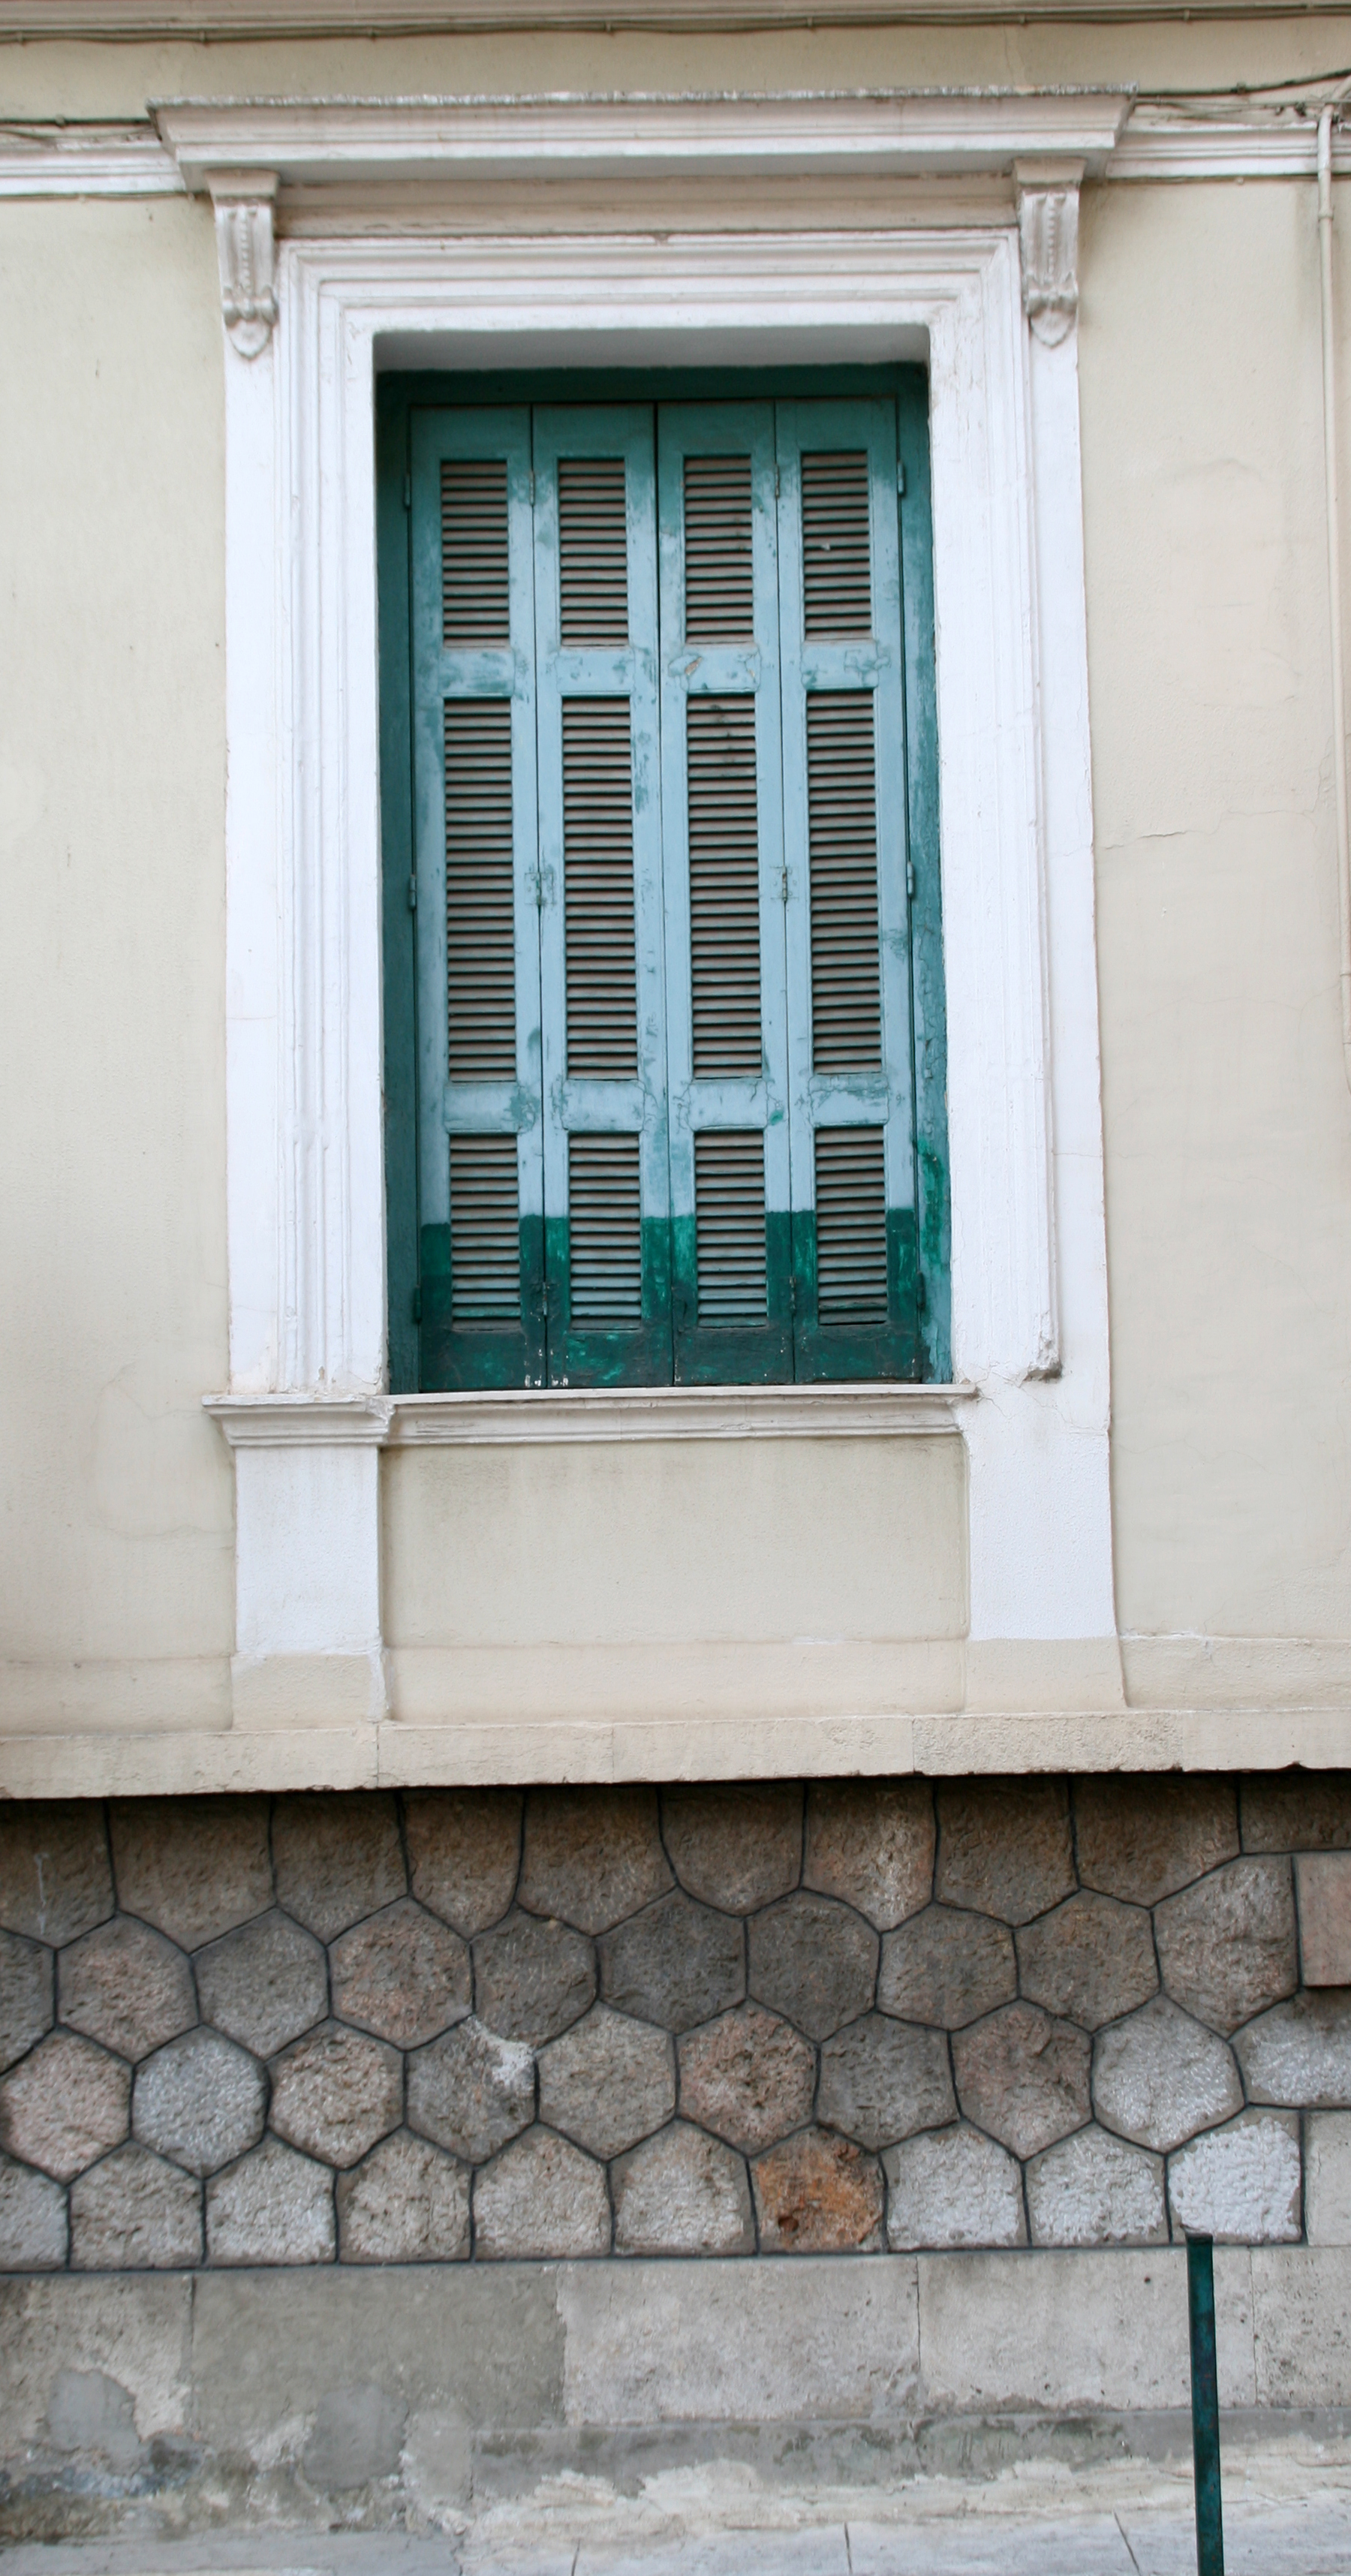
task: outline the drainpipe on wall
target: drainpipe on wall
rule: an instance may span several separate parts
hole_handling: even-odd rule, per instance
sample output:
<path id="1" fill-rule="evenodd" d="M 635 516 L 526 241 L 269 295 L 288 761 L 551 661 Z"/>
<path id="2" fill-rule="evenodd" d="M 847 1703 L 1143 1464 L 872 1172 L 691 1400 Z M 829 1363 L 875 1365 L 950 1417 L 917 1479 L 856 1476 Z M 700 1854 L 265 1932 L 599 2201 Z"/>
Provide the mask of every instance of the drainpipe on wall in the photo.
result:
<path id="1" fill-rule="evenodd" d="M 1339 903 L 1340 994 L 1344 1069 L 1351 1085 L 1351 826 L 1349 822 L 1344 678 L 1339 487 L 1332 262 L 1333 236 L 1332 146 L 1335 109 L 1330 104 L 1320 111 L 1317 133 L 1318 226 L 1320 247 L 1325 478 L 1334 729 L 1333 736 Z"/>

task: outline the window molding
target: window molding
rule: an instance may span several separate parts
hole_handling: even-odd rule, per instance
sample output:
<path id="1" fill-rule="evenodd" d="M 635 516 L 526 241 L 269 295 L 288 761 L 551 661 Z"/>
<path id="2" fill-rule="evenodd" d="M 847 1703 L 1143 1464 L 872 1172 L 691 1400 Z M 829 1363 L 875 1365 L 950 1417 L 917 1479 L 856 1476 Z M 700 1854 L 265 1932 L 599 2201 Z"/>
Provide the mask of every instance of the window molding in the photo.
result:
<path id="1" fill-rule="evenodd" d="M 923 131 L 929 170 L 959 182 L 958 220 L 879 228 L 777 231 L 716 230 L 715 177 L 699 180 L 699 233 L 354 231 L 350 181 L 325 235 L 308 182 L 337 183 L 330 130 L 309 166 L 266 109 L 162 110 L 161 129 L 189 179 L 238 204 L 278 175 L 277 328 L 256 356 L 226 352 L 228 1157 L 232 1395 L 251 1400 L 381 1396 L 385 1366 L 374 416 L 376 341 L 402 366 L 419 346 L 430 364 L 667 363 L 824 364 L 929 354 L 953 1228 L 953 1350 L 970 1471 L 968 1705 L 1028 1707 L 1039 1653 L 1067 1674 L 1057 1705 L 1110 1712 L 1123 1706 L 1112 1584 L 1106 1287 L 1074 280 L 1054 279 L 1057 338 L 1029 322 L 1018 240 L 1046 238 L 1031 201 L 1050 190 L 1072 201 L 1086 160 L 1103 167 L 1129 101 L 979 101 L 984 161 L 944 137 L 950 102 L 912 101 L 891 130 Z M 390 1713 L 379 1617 L 379 1461 L 370 1433 L 240 1449 L 238 1723 L 283 1723 L 314 1660 L 360 1724 Z M 566 101 L 533 116 L 532 170 L 575 173 Z M 749 166 L 781 127 L 785 165 L 803 128 L 803 102 L 757 102 Z M 363 180 L 363 116 L 395 147 L 402 109 L 343 110 L 350 171 Z M 974 165 L 1011 173 L 1006 205 L 972 221 L 967 183 Z M 671 102 L 626 107 L 659 164 Z M 287 238 L 287 189 L 307 183 L 307 235 Z M 290 1561 L 285 1531 L 304 1498 L 304 1565 Z M 877 102 L 850 102 L 856 136 Z M 735 134 L 718 168 L 735 176 Z"/>

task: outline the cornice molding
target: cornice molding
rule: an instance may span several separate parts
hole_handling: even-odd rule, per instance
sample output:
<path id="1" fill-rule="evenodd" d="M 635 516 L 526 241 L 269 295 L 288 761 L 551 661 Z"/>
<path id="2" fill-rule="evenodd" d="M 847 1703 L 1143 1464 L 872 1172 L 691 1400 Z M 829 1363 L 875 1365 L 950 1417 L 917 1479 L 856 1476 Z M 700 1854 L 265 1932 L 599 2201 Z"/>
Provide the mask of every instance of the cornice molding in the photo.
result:
<path id="1" fill-rule="evenodd" d="M 387 36 L 545 30 L 695 32 L 881 25 L 1142 24 L 1268 20 L 1334 18 L 1346 15 L 1346 0 L 1263 0 L 1257 13 L 1250 0 L 729 0 L 573 0 L 0 0 L 0 43 L 60 39 L 224 41 L 330 35 Z"/>
<path id="2" fill-rule="evenodd" d="M 755 174 L 1009 175 L 1015 163 L 1061 156 L 1112 182 L 1194 182 L 1311 177 L 1315 160 L 1315 120 L 1292 109 L 1216 119 L 1131 105 L 1128 91 L 929 93 L 691 99 L 516 99 L 445 101 L 176 103 L 159 108 L 157 124 L 7 124 L 0 136 L 0 198 L 155 197 L 206 189 L 211 175 L 227 173 L 240 195 L 266 196 L 267 174 L 314 206 L 330 188 L 350 202 L 364 184 L 532 179 L 544 173 L 578 178 Z M 1334 136 L 1334 168 L 1351 176 L 1351 135 Z"/>
<path id="3" fill-rule="evenodd" d="M 663 173 L 689 176 L 842 173 L 906 176 L 1007 173 L 1020 156 L 1066 156 L 1099 171 L 1115 147 L 1132 103 L 1129 90 L 1085 90 L 583 96 L 395 100 L 369 103 L 306 101 L 168 101 L 153 108 L 157 130 L 191 190 L 201 190 L 214 170 L 276 172 L 284 190 L 473 178 L 605 178 Z"/>

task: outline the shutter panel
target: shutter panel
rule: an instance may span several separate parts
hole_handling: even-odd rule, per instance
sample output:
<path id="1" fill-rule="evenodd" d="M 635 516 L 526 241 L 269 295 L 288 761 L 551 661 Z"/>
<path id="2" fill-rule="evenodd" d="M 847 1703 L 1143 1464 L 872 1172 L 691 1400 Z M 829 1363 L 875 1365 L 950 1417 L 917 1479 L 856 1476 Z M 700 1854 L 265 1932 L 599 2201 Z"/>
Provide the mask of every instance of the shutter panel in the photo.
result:
<path id="1" fill-rule="evenodd" d="M 898 530 L 896 416 L 891 402 L 784 402 L 777 406 L 784 751 L 796 1376 L 803 1379 L 911 1376 L 918 1362 L 915 1154 L 910 1007 L 904 680 Z"/>
<path id="2" fill-rule="evenodd" d="M 675 1370 L 683 1383 L 786 1378 L 792 1375 L 787 1058 L 773 408 L 768 402 L 663 405 L 658 416 L 662 658 L 662 784 Z"/>
<path id="3" fill-rule="evenodd" d="M 549 1377 L 556 1384 L 653 1384 L 671 1378 L 670 1246 L 662 941 L 654 417 L 648 405 L 537 408 L 533 421 L 546 1247 Z"/>
<path id="4" fill-rule="evenodd" d="M 519 409 L 413 413 L 410 539 L 412 552 L 414 829 L 417 967 L 420 1376 L 424 1388 L 522 1386 L 544 1382 L 543 1187 L 538 917 L 534 897 L 537 849 L 529 414 Z"/>

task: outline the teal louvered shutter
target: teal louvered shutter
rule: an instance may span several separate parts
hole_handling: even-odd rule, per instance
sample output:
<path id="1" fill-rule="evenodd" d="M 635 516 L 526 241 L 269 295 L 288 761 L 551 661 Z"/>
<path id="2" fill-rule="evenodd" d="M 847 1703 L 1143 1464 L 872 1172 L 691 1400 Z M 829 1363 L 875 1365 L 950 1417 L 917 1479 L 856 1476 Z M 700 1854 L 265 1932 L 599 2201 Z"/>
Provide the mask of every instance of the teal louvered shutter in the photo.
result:
<path id="1" fill-rule="evenodd" d="M 918 1359 L 904 679 L 900 589 L 896 415 L 891 401 L 784 401 L 777 406 L 785 836 L 796 1376 L 801 1380 L 912 1376 Z"/>
<path id="2" fill-rule="evenodd" d="M 442 1389 L 538 1385 L 544 1383 L 543 1189 L 536 767 L 529 411 L 427 409 L 413 416 L 410 488 L 416 974 L 421 1384 Z"/>
<path id="3" fill-rule="evenodd" d="M 534 414 L 536 665 L 538 708 L 544 1136 L 549 1379 L 554 1384 L 630 1385 L 669 1382 L 672 1375 L 659 750 L 654 419 L 651 406 L 539 407 Z"/>
<path id="4" fill-rule="evenodd" d="M 658 421 L 662 698 L 663 823 L 675 1375 L 687 1384 L 792 1378 L 792 1342 L 777 563 L 773 404 L 766 402 L 663 405 Z"/>

